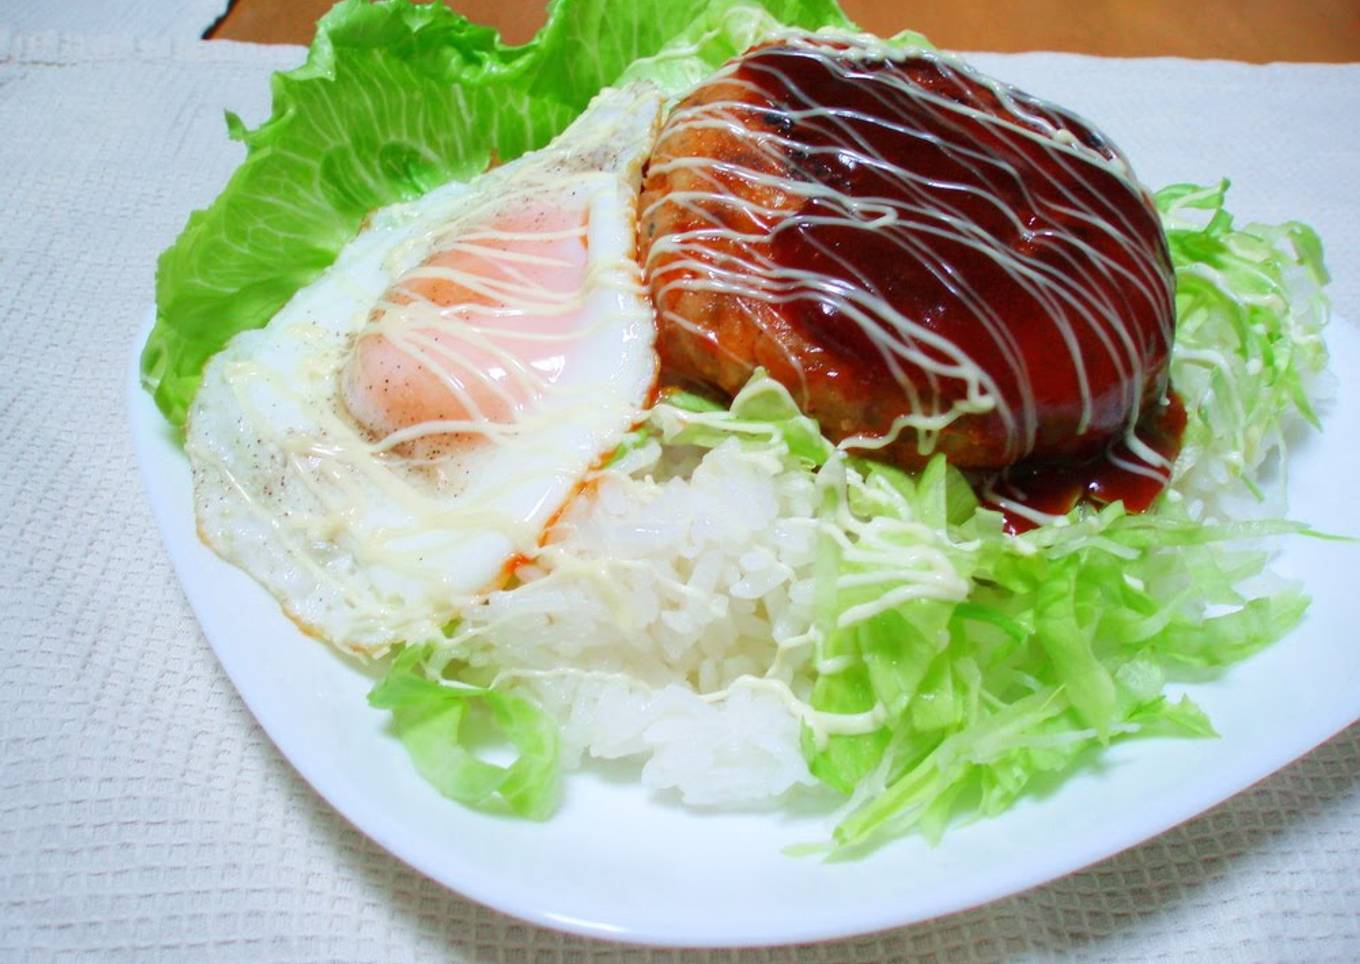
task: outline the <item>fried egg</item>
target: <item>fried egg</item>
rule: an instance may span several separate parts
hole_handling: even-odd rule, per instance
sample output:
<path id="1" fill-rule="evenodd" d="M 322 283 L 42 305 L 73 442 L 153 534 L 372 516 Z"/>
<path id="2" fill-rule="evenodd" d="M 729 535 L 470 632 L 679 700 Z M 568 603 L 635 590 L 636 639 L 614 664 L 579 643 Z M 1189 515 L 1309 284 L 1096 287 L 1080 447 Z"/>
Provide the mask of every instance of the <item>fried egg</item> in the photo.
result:
<path id="1" fill-rule="evenodd" d="M 655 321 L 635 257 L 636 211 L 642 168 L 658 130 L 662 99 L 652 88 L 636 86 L 604 92 L 554 143 L 463 184 L 447 184 L 416 201 L 381 209 L 320 278 L 297 293 L 264 329 L 241 333 L 209 362 L 188 419 L 185 448 L 193 469 L 195 508 L 201 536 L 217 553 L 254 576 L 304 630 L 351 652 L 377 654 L 396 643 L 432 638 L 478 596 L 502 583 L 518 559 L 534 552 L 547 526 L 589 473 L 641 417 L 656 384 Z"/>

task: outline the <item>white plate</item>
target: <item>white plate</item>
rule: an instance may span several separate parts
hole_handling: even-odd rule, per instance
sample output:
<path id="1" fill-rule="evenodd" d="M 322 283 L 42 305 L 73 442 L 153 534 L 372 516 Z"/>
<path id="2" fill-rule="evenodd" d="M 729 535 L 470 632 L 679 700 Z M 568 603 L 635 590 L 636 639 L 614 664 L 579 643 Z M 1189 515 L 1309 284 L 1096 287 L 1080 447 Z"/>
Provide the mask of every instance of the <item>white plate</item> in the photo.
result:
<path id="1" fill-rule="evenodd" d="M 1289 538 L 1277 569 L 1302 581 L 1315 600 L 1303 624 L 1290 637 L 1211 682 L 1188 688 L 1223 736 L 1218 740 L 1143 740 L 1124 743 L 1043 799 L 1028 799 L 998 818 L 954 830 L 934 849 L 919 839 L 901 839 L 854 863 L 785 856 L 788 844 L 824 840 L 828 828 L 819 814 L 758 813 L 707 814 L 688 811 L 613 773 L 581 772 L 568 777 L 561 811 L 542 824 L 477 814 L 442 798 L 415 773 L 398 742 L 383 731 L 387 714 L 364 702 L 373 677 L 326 645 L 301 635 L 260 587 L 209 551 L 195 536 L 188 463 L 148 396 L 138 386 L 135 352 L 128 380 L 134 441 L 151 504 L 184 590 L 223 666 L 252 712 L 294 767 L 346 818 L 396 856 L 461 894 L 528 921 L 585 935 L 667 945 L 724 946 L 800 942 L 864 933 L 960 910 L 1042 883 L 1121 851 L 1203 811 L 1295 759 L 1360 716 L 1360 647 L 1354 644 L 1360 601 L 1355 589 L 1360 550 L 1355 544 Z M 1355 498 L 1360 392 L 1353 380 L 1343 380 L 1323 439 L 1309 438 L 1291 457 L 1291 499 L 1296 517 L 1335 532 L 1360 533 L 1360 502 Z M 1335 372 L 1360 371 L 1360 334 L 1338 318 L 1329 332 Z"/>

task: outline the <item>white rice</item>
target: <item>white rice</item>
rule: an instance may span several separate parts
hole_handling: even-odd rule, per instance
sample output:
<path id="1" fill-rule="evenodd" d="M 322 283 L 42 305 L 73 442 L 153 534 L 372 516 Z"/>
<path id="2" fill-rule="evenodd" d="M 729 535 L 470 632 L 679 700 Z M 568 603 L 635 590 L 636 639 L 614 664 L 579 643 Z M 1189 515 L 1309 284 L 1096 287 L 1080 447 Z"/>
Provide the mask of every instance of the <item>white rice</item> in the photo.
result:
<path id="1" fill-rule="evenodd" d="M 520 571 L 522 586 L 493 594 L 461 623 L 452 646 L 473 664 L 496 667 L 499 682 L 522 689 L 561 721 L 564 763 L 573 768 L 587 755 L 601 758 L 640 757 L 645 786 L 677 790 L 687 804 L 748 805 L 781 795 L 794 785 L 814 783 L 802 756 L 792 695 L 807 696 L 809 681 L 801 669 L 810 651 L 809 632 L 813 609 L 814 483 L 776 448 L 744 447 L 733 438 L 708 451 L 649 444 L 622 466 L 600 473 L 592 488 L 570 506 L 535 564 Z"/>

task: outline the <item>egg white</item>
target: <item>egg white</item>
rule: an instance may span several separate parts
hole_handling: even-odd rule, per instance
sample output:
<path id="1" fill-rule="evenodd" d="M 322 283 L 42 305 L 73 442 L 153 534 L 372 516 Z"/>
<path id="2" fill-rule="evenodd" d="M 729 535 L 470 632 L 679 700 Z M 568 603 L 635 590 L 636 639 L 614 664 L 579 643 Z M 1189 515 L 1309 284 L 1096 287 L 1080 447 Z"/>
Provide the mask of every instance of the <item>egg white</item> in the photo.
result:
<path id="1" fill-rule="evenodd" d="M 382 209 L 319 279 L 297 293 L 264 329 L 240 333 L 209 363 L 188 418 L 185 448 L 193 469 L 195 508 L 201 536 L 218 554 L 252 574 L 303 629 L 354 653 L 378 654 L 393 644 L 432 638 L 470 602 L 499 583 L 518 554 L 533 553 L 544 530 L 587 474 L 640 418 L 656 376 L 654 317 L 635 255 L 636 207 L 643 164 L 656 137 L 662 98 L 648 85 L 605 91 L 555 143 L 465 183 L 444 185 L 419 200 Z M 384 451 L 354 423 L 339 396 L 340 375 L 375 304 L 400 276 L 424 262 L 439 237 L 494 216 L 525 182 L 560 185 L 563 197 L 586 206 L 588 266 L 581 295 L 592 320 L 587 335 L 541 413 L 524 419 L 509 432 L 428 465 L 412 466 Z"/>

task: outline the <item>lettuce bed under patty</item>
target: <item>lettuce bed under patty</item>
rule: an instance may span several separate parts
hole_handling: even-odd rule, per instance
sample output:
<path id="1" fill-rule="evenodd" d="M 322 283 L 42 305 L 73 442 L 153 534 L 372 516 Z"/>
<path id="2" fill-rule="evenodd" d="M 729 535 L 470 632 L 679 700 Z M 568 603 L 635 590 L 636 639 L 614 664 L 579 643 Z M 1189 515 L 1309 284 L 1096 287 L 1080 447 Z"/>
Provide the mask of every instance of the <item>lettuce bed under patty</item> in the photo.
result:
<path id="1" fill-rule="evenodd" d="M 1163 683 L 1181 668 L 1222 667 L 1277 639 L 1298 622 L 1307 600 L 1294 588 L 1252 598 L 1240 588 L 1267 564 L 1259 538 L 1299 530 L 1274 521 L 1226 521 L 1221 508 L 1235 492 L 1254 497 L 1256 470 L 1282 454 L 1286 427 L 1295 419 L 1316 423 L 1307 383 L 1324 366 L 1325 278 L 1317 236 L 1300 224 L 1236 228 L 1223 206 L 1224 185 L 1177 185 L 1158 194 L 1178 280 L 1173 381 L 1187 402 L 1189 426 L 1173 489 L 1146 515 L 1080 506 L 1062 520 L 1017 537 L 1003 534 L 1000 516 L 979 506 L 965 480 L 940 458 L 916 475 L 838 455 L 777 384 L 757 381 L 725 411 L 680 398 L 655 410 L 647 430 L 669 440 L 710 447 L 735 436 L 816 477 L 829 530 L 843 532 L 822 545 L 823 590 L 818 598 L 820 674 L 809 698 L 824 713 L 858 713 L 879 706 L 882 725 L 870 733 L 821 739 L 807 731 L 803 748 L 813 775 L 851 798 L 834 840 L 845 851 L 908 829 L 935 835 L 960 814 L 990 815 L 1011 805 L 1040 774 L 1069 771 L 1080 756 L 1116 740 L 1147 733 L 1213 734 L 1211 724 L 1187 698 L 1168 699 Z M 536 39 L 514 48 L 438 4 L 345 0 L 323 19 L 305 66 L 273 78 L 273 116 L 253 132 L 229 115 L 231 134 L 246 143 L 247 157 L 212 207 L 197 213 L 157 266 L 157 323 L 143 354 L 144 381 L 170 422 L 181 426 L 205 361 L 239 331 L 262 326 L 297 291 L 327 267 L 370 211 L 543 145 L 571 121 L 602 86 L 643 76 L 676 93 L 775 29 L 851 26 L 832 0 L 715 0 L 693 5 L 659 0 L 558 0 Z M 539 708 L 517 695 L 457 684 L 424 669 L 430 645 L 408 645 L 369 700 L 393 711 L 394 727 L 425 777 L 451 799 L 539 818 L 551 812 L 558 782 L 556 727 Z M 962 600 L 912 599 L 876 607 L 894 572 L 924 546 L 942 554 L 969 589 Z M 509 765 L 479 759 L 477 717 L 497 727 L 515 753 Z"/>

